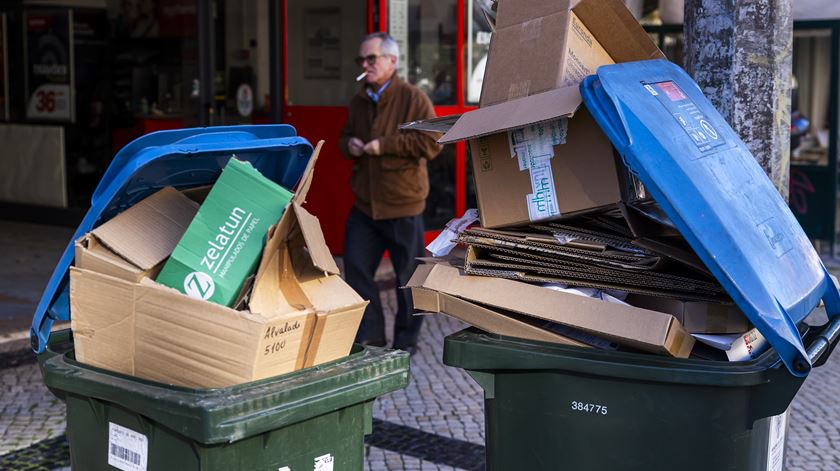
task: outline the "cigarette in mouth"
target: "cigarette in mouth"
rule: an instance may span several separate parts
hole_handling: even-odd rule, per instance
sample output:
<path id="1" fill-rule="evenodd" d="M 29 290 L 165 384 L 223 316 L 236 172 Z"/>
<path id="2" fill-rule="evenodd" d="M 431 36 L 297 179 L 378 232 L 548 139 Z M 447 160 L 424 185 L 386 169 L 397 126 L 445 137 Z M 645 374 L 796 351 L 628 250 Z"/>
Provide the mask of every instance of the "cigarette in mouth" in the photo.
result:
<path id="1" fill-rule="evenodd" d="M 355 81 L 357 81 L 357 82 L 363 79 L 367 74 L 366 70 L 364 73 L 363 71 L 360 75 L 356 77 Z"/>

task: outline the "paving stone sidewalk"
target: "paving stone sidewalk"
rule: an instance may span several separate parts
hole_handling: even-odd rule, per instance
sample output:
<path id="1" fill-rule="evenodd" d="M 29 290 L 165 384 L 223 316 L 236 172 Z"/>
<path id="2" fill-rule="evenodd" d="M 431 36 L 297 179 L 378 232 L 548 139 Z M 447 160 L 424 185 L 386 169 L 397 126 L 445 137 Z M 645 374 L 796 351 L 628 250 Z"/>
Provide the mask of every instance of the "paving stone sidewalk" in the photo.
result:
<path id="1" fill-rule="evenodd" d="M 365 440 L 366 470 L 476 470 L 484 468 L 484 424 L 482 391 L 463 371 L 442 365 L 443 337 L 459 330 L 465 325 L 444 316 L 429 316 L 424 324 L 419 351 L 412 359 L 411 381 L 406 389 L 380 397 L 374 404 L 374 432 Z M 18 354 L 0 349 L 0 469 L 69 471 L 68 447 L 64 434 L 64 405 L 43 386 L 37 365 L 26 351 Z M 811 374 L 792 405 L 786 462 L 788 471 L 840 470 L 840 401 L 836 394 L 840 385 L 840 355 L 834 355 L 828 363 Z M 15 276 L 7 272 L 0 280 L 0 292 L 21 301 L 29 310 L 37 299 L 54 262 L 56 248 L 46 254 L 46 248 L 59 242 L 66 243 L 69 233 L 47 235 L 53 228 L 23 227 L 17 237 L 7 232 L 9 226 L 0 222 L 0 240 L 18 245 L 0 255 L 0 262 L 25 267 L 25 278 L 32 287 L 18 291 L 6 284 L 16 282 Z M 382 294 L 383 307 L 393 312 L 396 302 L 391 290 Z M 385 265 L 379 278 L 383 287 L 388 286 L 390 279 Z M 388 316 L 388 332 L 391 327 L 392 316 Z M 15 322 L 23 324 L 19 315 Z"/>

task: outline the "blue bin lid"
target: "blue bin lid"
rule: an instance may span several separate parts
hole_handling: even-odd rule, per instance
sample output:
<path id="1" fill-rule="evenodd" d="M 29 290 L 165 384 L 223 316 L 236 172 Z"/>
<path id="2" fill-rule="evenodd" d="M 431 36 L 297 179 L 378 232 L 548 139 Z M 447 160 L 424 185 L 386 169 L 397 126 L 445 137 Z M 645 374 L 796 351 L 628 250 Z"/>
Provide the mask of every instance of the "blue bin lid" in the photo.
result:
<path id="1" fill-rule="evenodd" d="M 840 313 L 840 295 L 811 243 L 785 202 L 748 149 L 691 78 L 679 67 L 663 59 L 603 66 L 581 84 L 581 93 L 590 112 L 608 136 L 632 173 L 637 176 L 740 308 L 778 353 L 792 374 L 803 377 L 811 370 L 811 364 L 796 326 L 823 300 L 830 318 Z"/>
<path id="2" fill-rule="evenodd" d="M 151 133 L 133 141 L 118 152 L 93 193 L 91 206 L 64 251 L 37 306 L 30 332 L 32 348 L 39 354 L 45 349 L 54 320 L 70 320 L 69 297 L 69 269 L 74 260 L 74 243 L 80 237 L 161 188 L 169 186 L 181 189 L 213 184 L 231 156 L 249 162 L 265 176 L 291 191 L 300 179 L 313 152 L 311 144 L 305 139 L 297 136 L 294 127 L 287 125 L 247 125 L 184 129 Z"/>

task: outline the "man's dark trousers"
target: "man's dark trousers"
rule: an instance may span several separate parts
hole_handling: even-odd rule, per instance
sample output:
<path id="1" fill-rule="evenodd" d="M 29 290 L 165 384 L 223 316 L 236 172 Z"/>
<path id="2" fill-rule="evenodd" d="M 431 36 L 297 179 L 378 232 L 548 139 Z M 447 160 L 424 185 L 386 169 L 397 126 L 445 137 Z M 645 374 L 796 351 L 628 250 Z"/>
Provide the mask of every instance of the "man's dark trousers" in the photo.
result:
<path id="1" fill-rule="evenodd" d="M 417 216 L 382 220 L 374 220 L 354 206 L 347 221 L 344 244 L 344 263 L 346 279 L 349 285 L 370 302 L 366 309 L 356 338 L 356 342 L 365 342 L 372 345 L 385 345 L 385 325 L 378 287 L 374 280 L 374 276 L 386 249 L 389 254 L 396 276 L 396 287 L 405 286 L 413 272 L 417 262 L 415 258 L 423 255 L 423 223 L 422 214 Z M 397 289 L 397 310 L 395 322 L 393 347 L 402 349 L 416 346 L 419 331 L 423 320 L 422 316 L 413 316 L 409 289 Z"/>

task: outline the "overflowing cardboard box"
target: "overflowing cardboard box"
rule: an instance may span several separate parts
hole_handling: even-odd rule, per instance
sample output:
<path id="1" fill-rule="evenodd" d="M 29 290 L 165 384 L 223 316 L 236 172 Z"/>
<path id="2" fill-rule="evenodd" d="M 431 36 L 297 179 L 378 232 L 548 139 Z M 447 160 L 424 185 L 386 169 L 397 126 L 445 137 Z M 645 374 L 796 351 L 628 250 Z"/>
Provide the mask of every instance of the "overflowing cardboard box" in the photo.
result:
<path id="1" fill-rule="evenodd" d="M 526 283 L 501 278 L 466 275 L 458 268 L 444 264 L 430 263 L 418 266 L 407 286 L 440 293 L 473 303 L 478 303 L 489 308 L 513 312 L 553 322 L 577 329 L 619 344 L 645 351 L 682 358 L 688 357 L 695 341 L 683 328 L 677 319 L 672 315 L 551 290 Z M 489 309 L 479 314 L 498 319 Z"/>
<path id="2" fill-rule="evenodd" d="M 102 265 L 109 260 L 119 261 L 126 253 L 114 252 L 115 257 L 96 259 L 96 264 L 85 263 L 92 258 L 79 258 L 70 275 L 71 327 L 74 333 L 77 360 L 91 365 L 170 384 L 193 387 L 223 387 L 268 377 L 347 356 L 367 302 L 338 277 L 338 270 L 328 251 L 318 220 L 302 207 L 311 182 L 314 165 L 320 148 L 319 143 L 288 208 L 269 234 L 255 279 L 248 310 L 238 310 L 188 296 L 144 277 L 139 280 L 116 277 L 114 271 Z M 127 210 L 121 222 L 129 221 L 146 228 L 144 219 L 133 213 L 142 203 Z M 145 240 L 137 240 L 135 245 L 122 250 L 144 250 Z M 181 236 L 173 231 L 170 244 L 173 248 Z M 116 218 L 97 229 L 116 222 Z M 162 235 L 156 232 L 151 239 Z"/>
<path id="3" fill-rule="evenodd" d="M 482 227 L 494 228 L 520 225 L 603 209 L 622 202 L 621 188 L 628 188 L 623 166 L 616 164 L 611 143 L 582 106 L 577 84 L 600 65 L 664 57 L 638 22 L 619 0 L 546 1 L 528 0 L 511 0 L 500 3 L 482 88 L 481 107 L 460 117 L 439 142 L 446 144 L 469 139 Z"/>
<path id="4" fill-rule="evenodd" d="M 571 9 L 571 1 L 527 1 L 515 0 L 509 3 L 504 2 L 500 5 L 482 87 L 480 106 L 485 107 L 505 101 L 536 94 L 557 88 L 578 85 L 585 77 L 594 73 L 599 66 L 615 62 L 589 29 Z"/>

